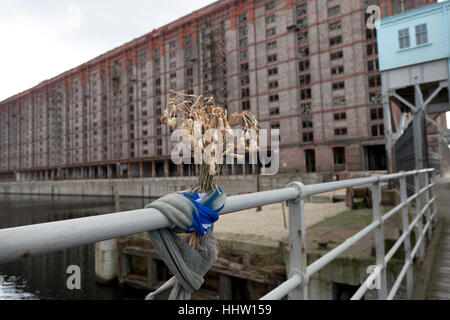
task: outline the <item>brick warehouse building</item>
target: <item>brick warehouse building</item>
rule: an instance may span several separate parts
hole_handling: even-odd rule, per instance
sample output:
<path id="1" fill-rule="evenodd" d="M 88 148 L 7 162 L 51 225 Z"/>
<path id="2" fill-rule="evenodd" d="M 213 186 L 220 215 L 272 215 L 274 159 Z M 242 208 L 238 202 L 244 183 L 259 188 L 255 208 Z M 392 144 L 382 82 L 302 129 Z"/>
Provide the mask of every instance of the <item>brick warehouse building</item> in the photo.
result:
<path id="1" fill-rule="evenodd" d="M 324 172 L 385 169 L 382 107 L 380 103 L 380 78 L 378 67 L 376 33 L 366 28 L 366 7 L 370 4 L 379 4 L 384 16 L 394 14 L 433 2 L 429 0 L 385 0 L 373 1 L 351 0 L 292 0 L 262 1 L 221 0 L 110 51 L 82 65 L 41 83 L 0 103 L 0 179 L 36 180 L 61 178 L 142 177 L 194 174 L 193 168 L 185 165 L 179 168 L 168 161 L 171 149 L 170 135 L 159 121 L 170 89 L 204 95 L 213 94 L 231 113 L 251 109 L 264 128 L 280 128 L 280 172 Z M 249 172 L 248 168 L 233 167 L 225 172 L 237 174 Z"/>

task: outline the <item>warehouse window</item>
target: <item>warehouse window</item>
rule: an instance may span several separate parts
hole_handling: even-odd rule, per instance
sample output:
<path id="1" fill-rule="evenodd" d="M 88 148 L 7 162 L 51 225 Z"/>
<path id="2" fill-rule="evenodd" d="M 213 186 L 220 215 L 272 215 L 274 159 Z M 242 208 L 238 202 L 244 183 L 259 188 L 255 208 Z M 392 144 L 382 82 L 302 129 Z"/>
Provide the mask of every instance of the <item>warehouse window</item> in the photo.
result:
<path id="1" fill-rule="evenodd" d="M 266 31 L 266 37 L 270 37 L 275 35 L 276 33 L 276 28 L 272 28 L 267 30 Z"/>
<path id="2" fill-rule="evenodd" d="M 300 99 L 303 100 L 311 99 L 311 90 L 309 87 L 308 89 L 304 89 L 300 90 Z"/>
<path id="3" fill-rule="evenodd" d="M 309 128 L 313 128 L 313 123 L 311 119 L 303 119 L 302 122 L 302 128 L 305 129 Z"/>
<path id="4" fill-rule="evenodd" d="M 297 21 L 297 28 L 300 30 L 306 28 L 308 24 L 308 21 L 306 17 L 298 20 Z"/>
<path id="5" fill-rule="evenodd" d="M 305 61 L 300 61 L 299 64 L 299 70 L 300 72 L 304 72 L 310 70 L 310 64 L 309 60 L 303 60 Z"/>
<path id="6" fill-rule="evenodd" d="M 426 24 L 423 24 L 415 26 L 416 38 L 416 45 L 419 45 L 428 43 L 427 29 L 427 25 Z"/>
<path id="7" fill-rule="evenodd" d="M 245 13 L 238 16 L 238 23 L 241 24 L 246 24 L 247 22 L 247 14 Z"/>
<path id="8" fill-rule="evenodd" d="M 313 132 L 306 132 L 302 134 L 304 144 L 305 143 L 313 142 L 314 139 Z"/>
<path id="9" fill-rule="evenodd" d="M 267 50 L 275 49 L 277 46 L 277 41 L 271 41 L 273 42 L 268 42 L 267 45 Z"/>
<path id="10" fill-rule="evenodd" d="M 406 28 L 398 31 L 399 47 L 401 49 L 410 47 L 410 41 L 409 30 L 410 29 Z"/>
<path id="11" fill-rule="evenodd" d="M 241 85 L 245 85 L 249 84 L 249 76 L 247 75 L 243 76 L 242 77 L 241 75 L 240 80 Z"/>
<path id="12" fill-rule="evenodd" d="M 336 52 L 330 53 L 330 60 L 336 60 L 342 58 L 343 58 L 343 51 L 338 51 Z"/>
<path id="13" fill-rule="evenodd" d="M 275 16 L 276 15 L 272 15 L 265 18 L 266 25 L 267 24 L 274 23 L 276 19 Z"/>
<path id="14" fill-rule="evenodd" d="M 270 2 L 265 5 L 265 11 L 267 11 L 271 10 L 275 8 L 275 2 L 273 1 Z"/>
<path id="15" fill-rule="evenodd" d="M 303 15 L 307 13 L 307 5 L 306 3 L 301 5 L 300 5 L 296 7 L 296 15 L 299 16 Z"/>
<path id="16" fill-rule="evenodd" d="M 383 108 L 374 108 L 370 110 L 371 120 L 379 120 L 383 119 Z"/>
<path id="17" fill-rule="evenodd" d="M 311 103 L 303 103 L 305 104 L 301 104 L 300 107 L 301 114 L 311 114 L 312 111 L 311 107 Z"/>
<path id="18" fill-rule="evenodd" d="M 310 80 L 310 75 L 308 74 L 304 75 L 301 75 L 299 78 L 299 80 L 300 86 L 304 86 L 309 85 L 311 81 Z"/>
<path id="19" fill-rule="evenodd" d="M 248 45 L 248 39 L 246 38 L 244 38 L 239 41 L 239 46 L 241 49 L 247 47 Z"/>
<path id="20" fill-rule="evenodd" d="M 250 101 L 248 100 L 245 100 L 244 102 L 243 100 L 241 104 L 242 110 L 246 111 L 244 110 L 250 110 Z"/>
<path id="21" fill-rule="evenodd" d="M 271 55 L 270 54 L 267 58 L 267 62 L 269 63 L 272 63 L 277 61 L 277 55 L 275 54 Z"/>
<path id="22" fill-rule="evenodd" d="M 272 81 L 268 83 L 268 85 L 269 89 L 273 89 L 278 88 L 278 81 Z"/>
<path id="23" fill-rule="evenodd" d="M 337 22 L 330 23 L 329 26 L 329 31 L 338 30 L 336 29 L 341 29 L 341 21 L 335 21 Z"/>
<path id="24" fill-rule="evenodd" d="M 273 95 L 269 95 L 269 102 L 274 102 L 279 101 L 279 95 L 277 94 Z"/>
<path id="25" fill-rule="evenodd" d="M 378 71 L 379 69 L 379 64 L 378 59 L 374 59 L 376 60 L 370 60 L 366 63 L 368 63 L 368 71 L 371 72 Z"/>
<path id="26" fill-rule="evenodd" d="M 169 49 L 172 49 L 176 47 L 176 41 L 174 41 L 176 40 L 169 42 Z"/>
<path id="27" fill-rule="evenodd" d="M 306 31 L 307 32 L 298 33 L 297 36 L 297 44 L 301 44 L 309 42 L 308 41 L 308 32 Z"/>
<path id="28" fill-rule="evenodd" d="M 270 76 L 278 74 L 278 68 L 270 68 L 272 69 L 268 69 L 268 76 Z"/>
<path id="29" fill-rule="evenodd" d="M 270 108 L 270 114 L 271 116 L 275 115 L 279 115 L 280 111 L 279 112 L 279 108 Z"/>
<path id="30" fill-rule="evenodd" d="M 242 37 L 247 35 L 247 26 L 243 26 L 239 28 L 239 36 Z"/>
<path id="31" fill-rule="evenodd" d="M 344 73 L 344 66 L 338 66 L 336 67 L 335 67 L 331 69 L 331 73 L 333 76 L 338 75 L 340 75 Z"/>
<path id="32" fill-rule="evenodd" d="M 347 135 L 347 128 L 336 128 L 334 131 L 336 136 L 345 135 Z"/>
<path id="33" fill-rule="evenodd" d="M 332 83 L 332 89 L 335 90 L 340 90 L 345 88 L 345 82 L 343 81 L 339 82 Z"/>
<path id="34" fill-rule="evenodd" d="M 329 41 L 329 45 L 332 46 L 336 46 L 340 44 L 342 44 L 342 36 L 335 36 L 337 37 L 330 38 Z"/>
<path id="35" fill-rule="evenodd" d="M 340 6 L 334 6 L 336 7 L 329 8 L 328 11 L 328 15 L 329 17 L 339 14 L 341 10 L 340 11 Z"/>
<path id="36" fill-rule="evenodd" d="M 346 104 L 346 100 L 344 96 L 343 98 L 342 96 L 340 97 L 334 97 L 332 101 L 333 106 L 342 106 Z"/>
<path id="37" fill-rule="evenodd" d="M 372 88 L 381 86 L 381 77 L 382 76 L 379 75 L 375 76 L 369 77 L 368 81 L 369 83 L 369 87 Z"/>
<path id="38" fill-rule="evenodd" d="M 246 50 L 242 50 L 241 52 L 240 50 L 239 57 L 240 61 L 248 60 L 248 51 Z"/>
<path id="39" fill-rule="evenodd" d="M 371 127 L 372 136 L 376 137 L 377 136 L 384 136 L 384 125 L 382 124 L 378 125 L 375 125 Z"/>
<path id="40" fill-rule="evenodd" d="M 302 47 L 298 49 L 298 52 L 299 58 L 304 58 L 308 56 L 309 56 L 309 47 L 305 46 L 307 47 Z"/>
<path id="41" fill-rule="evenodd" d="M 334 113 L 334 120 L 337 121 L 342 120 L 346 120 L 346 112 L 342 112 L 340 113 Z"/>

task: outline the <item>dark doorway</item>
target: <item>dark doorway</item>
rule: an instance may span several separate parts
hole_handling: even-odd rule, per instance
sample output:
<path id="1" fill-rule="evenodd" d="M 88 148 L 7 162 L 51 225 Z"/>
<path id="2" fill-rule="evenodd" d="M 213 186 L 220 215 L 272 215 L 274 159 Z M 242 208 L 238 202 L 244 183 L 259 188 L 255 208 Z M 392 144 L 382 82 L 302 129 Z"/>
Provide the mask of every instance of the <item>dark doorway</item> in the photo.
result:
<path id="1" fill-rule="evenodd" d="M 365 146 L 366 161 L 367 165 L 366 166 L 367 170 L 385 170 L 387 169 L 385 145 L 375 145 L 373 146 Z"/>
<path id="2" fill-rule="evenodd" d="M 334 170 L 337 172 L 346 170 L 345 150 L 345 148 L 343 147 L 335 147 L 337 148 L 333 148 L 334 164 Z"/>
<path id="3" fill-rule="evenodd" d="M 305 150 L 305 156 L 306 168 L 306 172 L 310 173 L 312 172 L 316 172 L 315 157 L 315 150 Z"/>

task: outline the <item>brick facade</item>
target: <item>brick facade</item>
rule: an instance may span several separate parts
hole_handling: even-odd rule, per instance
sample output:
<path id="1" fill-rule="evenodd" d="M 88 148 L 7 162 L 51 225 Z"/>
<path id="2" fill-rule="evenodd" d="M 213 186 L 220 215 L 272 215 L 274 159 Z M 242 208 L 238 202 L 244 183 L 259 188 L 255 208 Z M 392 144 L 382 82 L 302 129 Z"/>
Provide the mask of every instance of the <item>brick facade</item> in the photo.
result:
<path id="1" fill-rule="evenodd" d="M 176 171 L 168 161 L 171 149 L 170 135 L 159 122 L 170 89 L 204 95 L 213 94 L 231 113 L 249 109 L 256 115 L 263 128 L 280 128 L 280 168 L 282 172 L 361 170 L 375 169 L 368 165 L 367 146 L 384 144 L 382 120 L 374 109 L 381 108 L 379 94 L 381 87 L 377 65 L 376 34 L 366 28 L 365 6 L 379 1 L 300 0 L 252 1 L 221 0 L 117 48 L 0 103 L 0 175 L 5 179 L 18 172 L 26 179 L 169 175 Z M 384 15 L 399 9 L 389 1 L 380 0 Z M 406 9 L 433 1 L 406 0 Z M 306 150 L 309 154 L 312 165 L 306 166 Z"/>

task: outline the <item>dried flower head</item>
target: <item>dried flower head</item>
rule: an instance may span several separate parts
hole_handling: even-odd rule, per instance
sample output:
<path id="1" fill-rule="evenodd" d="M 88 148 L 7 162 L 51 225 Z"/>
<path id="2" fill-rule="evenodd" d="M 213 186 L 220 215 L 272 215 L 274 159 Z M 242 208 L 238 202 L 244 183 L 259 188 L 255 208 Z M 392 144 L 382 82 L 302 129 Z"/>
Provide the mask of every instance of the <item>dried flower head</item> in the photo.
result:
<path id="1" fill-rule="evenodd" d="M 213 95 L 206 98 L 202 96 L 188 95 L 172 91 L 171 92 L 174 96 L 168 99 L 167 106 L 160 120 L 164 125 L 166 123 L 172 133 L 175 129 L 182 129 L 186 130 L 191 140 L 191 146 L 198 148 L 203 151 L 210 145 L 209 149 L 213 151 L 214 155 L 219 154 L 218 150 L 218 146 L 224 146 L 223 155 L 229 155 L 242 160 L 244 156 L 236 154 L 233 147 L 226 146 L 227 139 L 234 139 L 234 133 L 233 129 L 242 129 L 245 135 L 238 140 L 238 150 L 255 151 L 259 150 L 258 144 L 259 124 L 254 115 L 248 111 L 244 111 L 240 113 L 234 113 L 228 117 L 227 110 L 221 107 L 216 105 Z M 209 174 L 213 176 L 217 174 L 217 164 L 213 158 L 210 163 Z M 210 139 L 204 139 L 203 134 L 210 129 L 217 129 Z"/>

